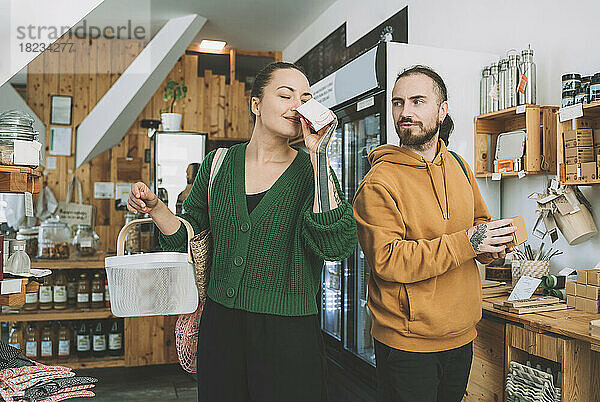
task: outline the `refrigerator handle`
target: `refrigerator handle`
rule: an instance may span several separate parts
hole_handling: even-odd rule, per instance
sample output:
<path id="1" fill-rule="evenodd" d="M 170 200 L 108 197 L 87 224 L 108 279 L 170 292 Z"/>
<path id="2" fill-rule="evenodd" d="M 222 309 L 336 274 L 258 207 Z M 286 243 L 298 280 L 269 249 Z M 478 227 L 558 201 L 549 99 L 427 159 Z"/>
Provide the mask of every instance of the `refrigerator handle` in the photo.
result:
<path id="1" fill-rule="evenodd" d="M 376 56 L 375 61 L 375 71 L 378 87 L 384 89 L 386 85 L 386 58 L 387 60 L 386 53 L 386 48 L 387 50 L 386 42 L 380 42 L 377 46 Z"/>

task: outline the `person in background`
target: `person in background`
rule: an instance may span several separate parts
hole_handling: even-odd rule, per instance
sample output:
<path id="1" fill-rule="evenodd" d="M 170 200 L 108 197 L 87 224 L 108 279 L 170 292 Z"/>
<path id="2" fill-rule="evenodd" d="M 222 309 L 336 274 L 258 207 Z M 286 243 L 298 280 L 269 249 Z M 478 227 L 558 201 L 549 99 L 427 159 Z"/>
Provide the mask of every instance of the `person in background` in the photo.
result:
<path id="1" fill-rule="evenodd" d="M 200 165 L 199 163 L 190 163 L 186 169 L 186 180 L 187 184 L 185 188 L 178 196 L 176 206 L 176 213 L 178 214 L 182 213 L 182 207 L 183 203 L 188 196 L 191 191 L 194 180 L 198 172 Z"/>
<path id="2" fill-rule="evenodd" d="M 293 64 L 280 62 L 267 65 L 256 77 L 251 94 L 251 112 L 255 122 L 251 141 L 230 147 L 214 180 L 210 195 L 210 219 L 208 212 L 207 187 L 214 151 L 208 154 L 201 166 L 190 193 L 182 206 L 187 213 L 181 215 L 192 224 L 196 233 L 210 226 L 213 239 L 213 259 L 207 299 L 201 318 L 198 346 L 198 381 L 199 401 L 243 401 L 326 401 L 325 363 L 316 302 L 324 260 L 342 260 L 351 255 L 357 243 L 356 224 L 351 205 L 346 201 L 327 159 L 327 149 L 335 123 L 314 134 L 295 109 L 311 98 L 309 83 L 302 71 Z M 185 250 L 188 239 L 184 228 L 174 214 L 141 182 L 132 186 L 129 202 L 130 211 L 149 213 L 161 232 L 160 241 L 165 250 Z M 302 133 L 307 152 L 290 148 L 288 141 Z"/>
<path id="3" fill-rule="evenodd" d="M 360 185 L 354 201 L 359 240 L 371 270 L 369 282 L 368 305 L 373 315 L 372 334 L 375 340 L 376 368 L 379 401 L 461 401 L 465 392 L 472 360 L 472 342 L 476 336 L 475 324 L 481 319 L 481 282 L 475 260 L 486 263 L 503 256 L 515 230 L 510 220 L 490 221 L 490 216 L 471 170 L 463 159 L 446 148 L 454 124 L 448 114 L 448 98 L 445 83 L 436 72 L 426 66 L 415 66 L 404 71 L 397 78 L 392 94 L 392 113 L 400 146 L 382 145 L 368 155 L 372 167 Z"/>

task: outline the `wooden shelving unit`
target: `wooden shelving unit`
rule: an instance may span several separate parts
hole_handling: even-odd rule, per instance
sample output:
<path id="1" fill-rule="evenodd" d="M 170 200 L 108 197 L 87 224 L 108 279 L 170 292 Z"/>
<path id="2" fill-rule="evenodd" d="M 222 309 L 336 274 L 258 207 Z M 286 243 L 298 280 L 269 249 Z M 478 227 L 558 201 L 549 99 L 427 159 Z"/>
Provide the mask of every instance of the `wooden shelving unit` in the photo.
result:
<path id="1" fill-rule="evenodd" d="M 64 260 L 34 259 L 31 260 L 31 267 L 38 269 L 49 269 L 53 270 L 68 269 L 104 269 L 104 258 L 110 256 L 103 253 L 102 254 L 98 254 L 92 257 L 76 257 Z"/>
<path id="2" fill-rule="evenodd" d="M 561 123 L 557 115 L 556 121 L 557 125 L 557 168 L 559 183 L 565 185 L 596 185 L 600 184 L 600 178 L 593 180 L 566 180 L 566 167 L 564 159 L 564 132 L 567 130 L 572 129 L 572 119 Z M 600 129 L 600 102 L 594 102 L 594 103 L 583 105 L 583 119 L 591 119 L 591 125 L 593 129 Z"/>
<path id="3" fill-rule="evenodd" d="M 125 366 L 125 360 L 123 356 L 108 356 L 104 357 L 97 357 L 81 358 L 71 357 L 71 358 L 62 360 L 58 359 L 47 360 L 39 359 L 40 363 L 48 365 L 58 365 L 71 368 L 75 370 L 77 369 L 98 368 L 121 367 Z"/>
<path id="4" fill-rule="evenodd" d="M 8 166 L 0 165 L 0 193 L 21 193 L 26 192 L 35 193 L 39 193 L 41 187 L 41 183 L 40 179 L 41 175 L 39 171 L 27 167 L 17 166 Z"/>
<path id="5" fill-rule="evenodd" d="M 5 322 L 54 321 L 83 320 L 92 320 L 107 319 L 113 317 L 113 316 L 109 308 L 98 309 L 96 310 L 86 309 L 68 308 L 64 310 L 57 310 L 53 309 L 47 310 L 23 311 L 19 313 L 10 313 L 0 315 L 0 321 Z"/>
<path id="6" fill-rule="evenodd" d="M 523 171 L 528 175 L 545 174 L 556 174 L 556 112 L 559 107 L 549 106 L 525 105 L 525 112 L 517 114 L 517 106 L 507 109 L 475 117 L 475 139 L 474 143 L 475 167 L 475 177 L 492 177 L 492 172 L 488 165 L 488 161 L 493 162 L 494 158 L 498 134 L 520 129 L 525 129 L 527 133 Z M 517 177 L 517 172 L 511 173 L 502 173 L 502 177 Z"/>

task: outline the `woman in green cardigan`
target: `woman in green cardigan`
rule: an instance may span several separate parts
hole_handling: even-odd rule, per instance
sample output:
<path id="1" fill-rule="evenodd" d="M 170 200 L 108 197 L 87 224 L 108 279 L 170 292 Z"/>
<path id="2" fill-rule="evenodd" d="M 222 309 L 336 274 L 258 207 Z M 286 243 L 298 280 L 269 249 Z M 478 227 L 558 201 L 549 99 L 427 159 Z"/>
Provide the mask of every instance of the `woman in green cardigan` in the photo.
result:
<path id="1" fill-rule="evenodd" d="M 250 142 L 230 147 L 213 182 L 210 194 L 210 219 L 208 212 L 208 184 L 214 150 L 204 159 L 189 195 L 183 204 L 184 212 L 181 216 L 192 224 L 196 233 L 210 226 L 214 244 L 213 259 L 207 298 L 201 318 L 198 348 L 198 381 L 199 401 L 243 401 L 322 401 L 326 399 L 325 363 L 316 302 L 324 260 L 342 260 L 351 255 L 357 243 L 356 226 L 351 205 L 345 199 L 327 158 L 327 148 L 336 124 L 314 133 L 295 109 L 311 98 L 309 82 L 301 70 L 293 64 L 280 62 L 266 66 L 256 77 L 251 94 L 251 111 L 255 124 Z M 127 208 L 133 212 L 149 213 L 161 232 L 160 241 L 164 250 L 185 251 L 187 234 L 177 218 L 142 182 L 132 186 Z M 293 149 L 287 142 L 301 133 L 308 152 Z"/>

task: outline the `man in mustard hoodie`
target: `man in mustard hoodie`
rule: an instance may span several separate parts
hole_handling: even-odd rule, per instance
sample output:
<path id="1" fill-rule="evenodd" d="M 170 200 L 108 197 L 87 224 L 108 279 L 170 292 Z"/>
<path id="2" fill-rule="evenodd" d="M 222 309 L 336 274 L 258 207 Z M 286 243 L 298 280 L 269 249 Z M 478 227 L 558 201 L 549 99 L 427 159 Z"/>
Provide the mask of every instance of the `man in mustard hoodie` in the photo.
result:
<path id="1" fill-rule="evenodd" d="M 358 226 L 359 240 L 371 270 L 369 282 L 368 305 L 374 317 L 372 331 L 375 342 L 379 401 L 460 401 L 464 395 L 472 360 L 472 342 L 476 336 L 475 324 L 481 319 L 481 282 L 475 259 L 485 263 L 503 256 L 515 230 L 510 220 L 490 221 L 490 216 L 471 170 L 463 159 L 446 148 L 453 124 L 448 112 L 447 90 L 441 76 L 426 66 L 415 66 L 399 74 L 392 92 L 392 112 L 400 146 L 384 145 L 372 151 L 369 157 L 371 168 L 358 189 L 354 202 L 354 211 Z"/>

